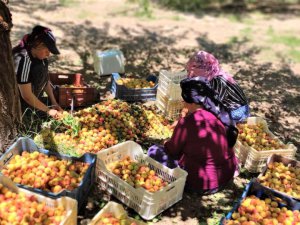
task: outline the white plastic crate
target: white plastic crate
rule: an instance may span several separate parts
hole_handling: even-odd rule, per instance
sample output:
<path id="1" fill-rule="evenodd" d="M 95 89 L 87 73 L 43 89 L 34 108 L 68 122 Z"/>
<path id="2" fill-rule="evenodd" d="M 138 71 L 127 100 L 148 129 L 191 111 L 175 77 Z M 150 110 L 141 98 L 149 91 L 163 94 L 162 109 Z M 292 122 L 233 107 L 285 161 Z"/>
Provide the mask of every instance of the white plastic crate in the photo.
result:
<path id="1" fill-rule="evenodd" d="M 237 140 L 236 144 L 234 147 L 236 155 L 239 159 L 240 163 L 243 164 L 246 169 L 250 172 L 256 173 L 261 172 L 267 161 L 267 160 L 272 154 L 276 154 L 290 158 L 294 158 L 297 149 L 296 148 L 293 144 L 286 144 L 284 148 L 285 149 L 268 150 L 262 151 L 258 151 L 252 147 L 248 146 L 242 144 L 241 141 Z M 247 124 L 253 125 L 261 123 L 264 125 L 264 131 L 270 135 L 273 138 L 278 140 L 278 139 L 268 128 L 267 123 L 263 118 L 259 117 L 249 117 L 247 120 Z"/>
<path id="2" fill-rule="evenodd" d="M 174 169 L 170 169 L 144 154 L 140 145 L 132 141 L 126 141 L 126 142 L 116 145 L 102 151 L 97 154 L 96 177 L 100 189 L 107 191 L 129 207 L 133 208 L 136 212 L 140 214 L 142 218 L 149 220 L 165 210 L 182 199 L 183 192 L 187 175 L 187 172 L 178 167 Z M 106 166 L 111 163 L 122 159 L 126 156 L 130 156 L 130 158 L 140 163 L 146 164 L 155 171 L 158 176 L 169 183 L 167 186 L 156 192 L 152 193 L 141 187 L 139 188 L 135 188 L 131 186 L 123 180 L 109 171 Z"/>
<path id="3" fill-rule="evenodd" d="M 161 70 L 159 76 L 158 87 L 163 95 L 172 100 L 180 100 L 182 99 L 181 95 L 181 91 L 180 82 L 181 80 L 187 77 L 187 72 L 172 72 L 164 70 Z"/>
<path id="4" fill-rule="evenodd" d="M 104 75 L 109 75 L 113 73 L 121 73 L 121 74 L 125 72 L 125 66 L 124 68 L 125 63 L 125 59 L 123 53 L 119 50 L 115 49 L 111 49 L 111 50 L 102 51 L 98 50 L 94 51 L 94 56 L 93 54 L 94 62 L 94 69 L 97 74 L 101 76 Z"/>
<path id="5" fill-rule="evenodd" d="M 126 220 L 129 223 L 127 224 L 134 223 L 137 225 L 146 225 L 146 223 L 134 219 L 127 216 L 127 214 L 123 207 L 120 204 L 110 201 L 105 206 L 99 213 L 97 213 L 88 225 L 97 225 L 98 220 L 106 213 L 110 213 L 116 217 L 116 218 L 120 218 L 121 216 L 123 219 L 125 214 L 126 216 Z"/>
<path id="6" fill-rule="evenodd" d="M 71 198 L 67 197 L 63 197 L 56 199 L 52 199 L 29 191 L 21 188 L 19 188 L 8 178 L 4 176 L 0 175 L 0 183 L 2 184 L 10 190 L 16 193 L 22 192 L 26 194 L 27 196 L 31 196 L 34 195 L 37 199 L 38 202 L 45 202 L 47 206 L 53 208 L 58 206 L 61 205 L 65 208 L 66 212 L 66 215 L 59 225 L 77 225 L 77 201 Z"/>
<path id="7" fill-rule="evenodd" d="M 166 117 L 173 119 L 178 119 L 184 106 L 184 104 L 182 100 L 173 100 L 167 97 L 163 94 L 159 88 L 158 88 L 157 92 L 156 99 L 155 103 L 159 110 L 161 110 Z"/>

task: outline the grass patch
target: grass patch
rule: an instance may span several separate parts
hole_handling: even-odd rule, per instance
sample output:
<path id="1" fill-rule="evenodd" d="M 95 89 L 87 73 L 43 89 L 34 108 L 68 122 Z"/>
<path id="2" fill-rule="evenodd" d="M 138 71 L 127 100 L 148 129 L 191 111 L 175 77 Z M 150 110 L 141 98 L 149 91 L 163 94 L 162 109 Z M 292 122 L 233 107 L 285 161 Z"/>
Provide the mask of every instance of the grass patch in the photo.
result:
<path id="1" fill-rule="evenodd" d="M 295 49 L 291 49 L 289 52 L 289 55 L 292 57 L 293 61 L 298 62 L 299 64 L 300 60 L 300 50 Z"/>
<path id="2" fill-rule="evenodd" d="M 175 15 L 171 17 L 171 19 L 176 21 L 180 21 L 185 20 L 183 18 L 178 15 Z"/>
<path id="3" fill-rule="evenodd" d="M 291 32 L 288 32 L 288 34 L 284 34 L 284 35 L 279 34 L 274 31 L 273 27 L 269 27 L 266 34 L 269 36 L 269 43 L 276 44 L 281 44 L 288 48 L 287 50 L 282 53 L 285 55 L 286 55 L 296 62 L 300 62 L 300 52 L 298 48 L 300 45 L 300 38 L 295 35 L 291 34 Z"/>
<path id="4" fill-rule="evenodd" d="M 235 14 L 231 14 L 227 16 L 227 19 L 231 22 L 237 23 L 241 23 L 241 21 L 240 17 Z M 225 14 L 224 16 L 226 17 Z"/>
<path id="5" fill-rule="evenodd" d="M 138 0 L 139 9 L 138 10 L 135 14 L 135 16 L 139 17 L 143 17 L 153 19 L 153 12 L 150 2 L 150 0 Z"/>
<path id="6" fill-rule="evenodd" d="M 290 34 L 281 35 L 276 33 L 272 27 L 269 27 L 267 31 L 267 35 L 270 37 L 270 41 L 273 43 L 277 43 L 282 44 L 288 47 L 296 47 L 300 46 L 300 38 L 297 37 L 297 36 Z"/>
<path id="7" fill-rule="evenodd" d="M 79 2 L 75 0 L 59 0 L 60 5 L 65 6 L 73 6 L 78 5 Z"/>
<path id="8" fill-rule="evenodd" d="M 89 19 L 93 18 L 97 16 L 95 13 L 91 13 L 90 11 L 83 10 L 79 12 L 78 17 L 80 19 Z"/>
<path id="9" fill-rule="evenodd" d="M 252 37 L 253 31 L 251 27 L 247 27 L 245 28 L 240 31 L 242 36 L 246 37 L 248 39 L 252 39 Z"/>
<path id="10" fill-rule="evenodd" d="M 231 22 L 236 23 L 241 23 L 247 25 L 255 25 L 256 18 L 252 18 L 254 17 L 249 14 L 249 15 L 232 14 L 228 14 L 230 15 L 223 14 L 222 16 L 226 18 Z"/>
<path id="11" fill-rule="evenodd" d="M 235 36 L 232 37 L 231 36 L 228 42 L 228 44 L 233 44 L 238 43 L 239 39 L 239 37 Z"/>
<path id="12" fill-rule="evenodd" d="M 280 43 L 286 45 L 286 46 L 294 48 L 295 47 L 300 46 L 300 38 L 297 37 L 292 35 L 276 35 L 272 36 L 272 37 L 271 41 L 275 43 Z"/>

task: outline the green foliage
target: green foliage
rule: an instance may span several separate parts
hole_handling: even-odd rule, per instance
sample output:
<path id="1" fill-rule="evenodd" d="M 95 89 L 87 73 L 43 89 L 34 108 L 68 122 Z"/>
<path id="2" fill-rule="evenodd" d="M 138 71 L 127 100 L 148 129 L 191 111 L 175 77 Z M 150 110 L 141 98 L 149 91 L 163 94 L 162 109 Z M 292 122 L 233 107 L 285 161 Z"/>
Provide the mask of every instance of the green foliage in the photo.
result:
<path id="1" fill-rule="evenodd" d="M 208 219 L 207 224 L 210 225 L 219 225 L 220 223 L 220 221 L 222 217 L 223 216 L 225 215 L 221 214 L 220 214 L 216 212 L 213 212 L 212 217 Z"/>
<path id="2" fill-rule="evenodd" d="M 136 14 L 136 16 L 143 17 L 151 18 L 153 17 L 150 3 L 150 0 L 138 0 L 139 8 Z"/>
<path id="3" fill-rule="evenodd" d="M 27 108 L 23 114 L 22 117 L 22 123 L 19 129 L 19 133 L 21 137 L 22 136 L 32 138 L 39 132 L 43 123 L 49 119 L 50 118 L 43 118 L 38 115 L 36 110 L 28 108 Z"/>
<path id="4" fill-rule="evenodd" d="M 79 132 L 80 128 L 81 130 L 81 125 L 79 121 L 74 117 L 70 114 L 65 114 L 61 120 L 51 119 L 47 124 L 48 127 L 51 127 L 51 130 L 56 131 L 59 129 L 61 129 L 63 127 L 69 129 L 71 136 L 74 137 L 78 136 Z"/>

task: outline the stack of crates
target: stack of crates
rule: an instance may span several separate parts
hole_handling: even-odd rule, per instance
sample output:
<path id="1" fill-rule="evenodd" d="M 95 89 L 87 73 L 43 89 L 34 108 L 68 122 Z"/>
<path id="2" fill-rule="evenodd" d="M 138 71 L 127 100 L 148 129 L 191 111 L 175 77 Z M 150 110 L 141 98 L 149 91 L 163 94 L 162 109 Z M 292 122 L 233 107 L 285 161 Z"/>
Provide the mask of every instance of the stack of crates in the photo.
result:
<path id="1" fill-rule="evenodd" d="M 181 72 L 172 72 L 164 70 L 161 70 L 159 76 L 158 87 L 156 99 L 156 104 L 159 110 L 161 110 L 165 115 L 166 116 L 172 119 L 177 119 L 179 116 L 183 107 L 183 101 L 181 95 L 180 81 L 185 78 L 187 77 L 187 73 L 185 71 Z"/>

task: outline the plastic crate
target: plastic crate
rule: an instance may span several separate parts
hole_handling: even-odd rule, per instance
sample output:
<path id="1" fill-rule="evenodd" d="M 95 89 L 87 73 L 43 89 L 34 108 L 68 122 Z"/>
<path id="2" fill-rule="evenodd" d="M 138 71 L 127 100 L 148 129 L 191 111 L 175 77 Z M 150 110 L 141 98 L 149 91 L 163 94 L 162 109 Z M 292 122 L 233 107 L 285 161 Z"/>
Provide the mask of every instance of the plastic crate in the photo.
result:
<path id="1" fill-rule="evenodd" d="M 94 69 L 97 74 L 101 76 L 105 75 L 109 75 L 113 73 L 124 73 L 125 71 L 125 59 L 123 54 L 120 50 L 114 49 L 109 49 L 111 50 L 102 51 L 98 50 L 94 51 L 93 57 L 94 61 Z"/>
<path id="2" fill-rule="evenodd" d="M 181 95 L 181 91 L 180 82 L 182 79 L 187 78 L 187 72 L 172 72 L 164 70 L 161 70 L 159 76 L 158 86 L 162 94 L 166 97 L 173 100 L 180 100 L 182 99 Z"/>
<path id="3" fill-rule="evenodd" d="M 282 155 L 273 154 L 273 155 L 269 157 L 265 166 L 262 171 L 258 177 L 259 178 L 266 174 L 267 169 L 268 171 L 268 166 L 270 163 L 277 162 L 281 162 L 286 166 L 290 165 L 294 167 L 299 167 L 300 169 L 300 162 L 292 159 L 281 156 Z M 293 197 L 284 192 L 279 191 L 263 185 L 266 189 L 276 192 L 279 194 L 283 195 L 287 197 L 295 199 L 300 202 L 300 198 Z"/>
<path id="4" fill-rule="evenodd" d="M 123 85 L 121 85 L 117 84 L 117 80 L 121 79 L 121 75 L 117 73 L 113 73 L 112 76 L 112 83 L 111 90 L 115 97 L 116 98 L 127 101 L 147 101 L 154 100 L 156 99 L 157 85 L 158 87 L 157 81 L 157 77 L 153 75 L 149 75 L 147 78 L 147 81 L 151 81 L 155 83 L 155 86 L 152 88 L 148 88 L 132 89 L 128 88 Z"/>
<path id="5" fill-rule="evenodd" d="M 172 119 L 178 119 L 180 115 L 183 108 L 184 108 L 184 104 L 182 100 L 173 100 L 164 95 L 161 91 L 159 87 L 157 91 L 156 101 L 155 103 L 158 109 L 162 111 L 165 116 Z"/>
<path id="6" fill-rule="evenodd" d="M 98 220 L 106 213 L 110 213 L 114 215 L 116 218 L 120 218 L 120 217 L 124 218 L 124 215 L 127 215 L 126 211 L 124 209 L 120 204 L 110 201 L 105 206 L 99 213 L 97 213 L 88 225 L 97 225 Z M 134 219 L 129 217 L 126 218 L 126 219 L 129 225 L 130 223 L 134 223 L 137 225 L 146 225 L 146 223 Z"/>
<path id="7" fill-rule="evenodd" d="M 76 200 L 74 200 L 68 197 L 63 197 L 53 200 L 55 199 L 48 198 L 38 194 L 30 192 L 30 191 L 23 189 L 19 188 L 8 178 L 4 176 L 0 175 L 0 183 L 4 186 L 8 188 L 10 190 L 16 193 L 17 193 L 21 192 L 26 194 L 26 196 L 30 196 L 34 195 L 37 199 L 38 202 L 45 202 L 47 206 L 53 208 L 59 206 L 57 205 L 61 205 L 65 208 L 66 212 L 66 216 L 65 217 L 59 225 L 76 225 L 77 223 L 77 204 Z"/>
<path id="8" fill-rule="evenodd" d="M 95 103 L 97 99 L 97 92 L 95 88 L 91 87 L 85 83 L 84 82 L 84 87 L 64 87 L 60 85 L 71 85 L 74 83 L 75 79 L 75 74 L 53 73 L 49 73 L 51 83 L 54 85 L 54 95 L 58 103 L 61 107 L 71 107 L 72 101 L 73 99 L 73 103 L 74 107 L 76 107 L 87 106 Z"/>
<path id="9" fill-rule="evenodd" d="M 237 211 L 242 202 L 247 196 L 254 195 L 260 199 L 270 198 L 272 201 L 276 201 L 277 202 L 279 207 L 285 207 L 290 210 L 299 210 L 300 208 L 300 202 L 294 200 L 294 199 L 284 196 L 266 188 L 260 184 L 258 183 L 256 178 L 254 178 L 247 184 L 241 196 L 238 200 L 234 205 L 232 209 L 226 216 L 221 219 L 220 224 L 220 225 L 224 225 L 226 221 L 227 220 L 231 219 L 233 213 Z"/>
<path id="10" fill-rule="evenodd" d="M 90 164 L 82 181 L 77 188 L 71 191 L 67 190 L 62 190 L 61 192 L 57 193 L 48 192 L 37 188 L 35 188 L 20 184 L 15 184 L 19 187 L 24 188 L 33 192 L 52 198 L 58 198 L 64 196 L 70 197 L 78 201 L 78 207 L 81 208 L 86 201 L 90 190 L 92 185 L 94 184 L 95 176 L 96 155 L 88 153 L 85 154 L 79 158 L 67 156 L 46 150 L 42 149 L 39 149 L 32 139 L 22 137 L 17 140 L 6 152 L 0 159 L 0 170 L 2 171 L 3 167 L 11 160 L 13 156 L 19 155 L 24 151 L 32 152 L 37 151 L 46 155 L 53 155 L 60 159 L 68 160 L 73 161 L 78 161 L 88 163 Z"/>
<path id="11" fill-rule="evenodd" d="M 179 168 L 171 169 L 168 168 L 144 154 L 140 145 L 132 141 L 126 141 L 126 142 L 119 144 L 98 153 L 97 155 L 96 178 L 100 189 L 104 190 L 113 195 L 122 202 L 131 208 L 132 208 L 146 220 L 150 220 L 163 211 L 182 199 L 183 192 L 187 175 L 187 172 Z M 107 165 L 111 163 L 120 160 L 126 156 L 129 156 L 136 161 L 142 163 L 146 164 L 155 171 L 158 176 L 169 183 L 166 187 L 156 192 L 152 193 L 141 187 L 139 188 L 134 188 L 117 176 L 112 173 L 107 169 Z"/>
<path id="12" fill-rule="evenodd" d="M 255 149 L 249 146 L 243 145 L 238 139 L 234 147 L 237 158 L 238 157 L 240 161 L 248 171 L 253 173 L 257 173 L 261 172 L 266 163 L 268 158 L 273 154 L 277 154 L 291 158 L 295 156 L 297 148 L 292 144 L 286 144 L 284 149 L 268 150 L 262 151 L 258 151 Z M 259 117 L 249 117 L 247 120 L 247 124 L 254 125 L 260 123 L 264 124 L 264 128 L 267 133 L 273 138 L 278 140 L 278 139 L 273 133 L 269 131 L 266 121 L 263 118 Z"/>

